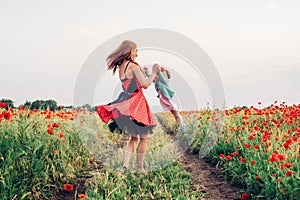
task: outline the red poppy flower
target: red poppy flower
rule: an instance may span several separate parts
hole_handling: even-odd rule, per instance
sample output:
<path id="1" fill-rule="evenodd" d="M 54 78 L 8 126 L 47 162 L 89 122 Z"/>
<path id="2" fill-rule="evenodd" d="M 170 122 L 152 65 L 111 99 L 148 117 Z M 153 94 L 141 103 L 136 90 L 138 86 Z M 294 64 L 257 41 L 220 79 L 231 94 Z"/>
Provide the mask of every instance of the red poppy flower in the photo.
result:
<path id="1" fill-rule="evenodd" d="M 55 134 L 54 133 L 52 128 L 50 127 L 49 126 L 47 132 L 51 135 Z"/>
<path id="2" fill-rule="evenodd" d="M 10 120 L 12 116 L 10 112 L 5 111 L 2 113 L 4 118 L 8 121 L 10 121 Z"/>
<path id="3" fill-rule="evenodd" d="M 282 169 L 286 166 L 282 165 L 279 165 L 278 168 L 280 169 Z"/>
<path id="4" fill-rule="evenodd" d="M 227 157 L 226 155 L 226 160 L 228 160 L 228 161 L 232 159 L 232 157 L 228 155 Z"/>
<path id="5" fill-rule="evenodd" d="M 246 162 L 246 158 L 240 158 L 241 163 L 245 163 Z"/>
<path id="6" fill-rule="evenodd" d="M 248 193 L 244 193 L 241 195 L 241 199 L 243 199 L 243 200 L 250 195 L 246 194 Z"/>
<path id="7" fill-rule="evenodd" d="M 278 161 L 278 158 L 276 153 L 272 153 L 272 155 L 270 159 L 269 158 L 269 162 L 274 162 Z"/>
<path id="8" fill-rule="evenodd" d="M 61 139 L 64 135 L 64 133 L 62 132 L 60 132 L 59 136 Z"/>
<path id="9" fill-rule="evenodd" d="M 256 162 L 255 160 L 251 160 L 250 162 L 253 166 Z"/>
<path id="10" fill-rule="evenodd" d="M 285 159 L 284 155 L 280 154 L 277 155 L 278 159 L 280 159 L 282 161 L 286 160 Z"/>
<path id="11" fill-rule="evenodd" d="M 6 108 L 7 104 L 8 103 L 2 102 L 0 102 L 0 107 L 2 108 Z"/>
<path id="12" fill-rule="evenodd" d="M 293 164 L 289 162 L 288 162 L 283 165 L 283 166 L 287 168 L 292 168 L 293 166 Z"/>
<path id="13" fill-rule="evenodd" d="M 293 175 L 293 172 L 291 171 L 287 171 L 286 173 L 286 177 L 287 175 L 288 177 Z"/>
<path id="14" fill-rule="evenodd" d="M 234 152 L 230 153 L 230 155 L 235 156 L 239 156 L 239 152 Z"/>
<path id="15" fill-rule="evenodd" d="M 64 190 L 68 191 L 72 191 L 73 189 L 73 185 L 71 184 L 64 184 Z"/>
<path id="16" fill-rule="evenodd" d="M 220 154 L 219 157 L 220 158 L 224 158 L 224 154 Z"/>
<path id="17" fill-rule="evenodd" d="M 46 116 L 44 117 L 47 119 L 51 119 L 53 117 L 49 114 Z"/>
<path id="18" fill-rule="evenodd" d="M 279 176 L 277 179 L 278 182 L 281 182 L 281 178 Z"/>
<path id="19" fill-rule="evenodd" d="M 60 124 L 54 123 L 53 123 L 52 127 L 55 128 L 59 128 L 60 126 Z"/>
<path id="20" fill-rule="evenodd" d="M 86 195 L 84 194 L 80 194 L 78 195 L 79 199 L 83 199 L 86 198 Z"/>
<path id="21" fill-rule="evenodd" d="M 249 118 L 249 116 L 242 116 L 242 119 L 248 120 Z"/>

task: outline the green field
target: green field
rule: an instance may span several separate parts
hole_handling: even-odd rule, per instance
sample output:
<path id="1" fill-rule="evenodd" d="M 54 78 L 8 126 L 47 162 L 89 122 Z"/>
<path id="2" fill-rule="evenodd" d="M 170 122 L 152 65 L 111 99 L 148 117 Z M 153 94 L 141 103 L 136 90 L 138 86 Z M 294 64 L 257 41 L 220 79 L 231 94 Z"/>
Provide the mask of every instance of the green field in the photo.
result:
<path id="1" fill-rule="evenodd" d="M 300 105 L 289 106 L 282 104 L 271 106 L 267 108 L 237 108 L 224 111 L 218 111 L 204 110 L 192 112 L 181 112 L 187 125 L 187 134 L 179 135 L 175 121 L 169 113 L 160 113 L 155 115 L 160 121 L 149 141 L 145 164 L 148 174 L 140 174 L 135 172 L 133 157 L 129 172 L 122 171 L 121 167 L 128 135 L 113 134 L 108 131 L 107 125 L 102 123 L 96 113 L 83 110 L 71 110 L 51 111 L 15 109 L 0 109 L 0 187 L 1 199 L 55 199 L 58 193 L 71 193 L 75 199 L 83 198 L 88 199 L 201 199 L 205 195 L 198 190 L 191 187 L 190 173 L 184 169 L 179 155 L 189 147 L 189 151 L 199 154 L 200 157 L 207 156 L 213 164 L 222 169 L 224 176 L 234 185 L 239 185 L 244 199 L 296 199 L 300 194 L 299 157 L 300 133 Z M 85 183 L 85 192 L 81 193 L 76 186 L 85 172 L 89 172 L 89 177 Z M 72 188 L 68 188 L 66 184 L 71 184 Z"/>

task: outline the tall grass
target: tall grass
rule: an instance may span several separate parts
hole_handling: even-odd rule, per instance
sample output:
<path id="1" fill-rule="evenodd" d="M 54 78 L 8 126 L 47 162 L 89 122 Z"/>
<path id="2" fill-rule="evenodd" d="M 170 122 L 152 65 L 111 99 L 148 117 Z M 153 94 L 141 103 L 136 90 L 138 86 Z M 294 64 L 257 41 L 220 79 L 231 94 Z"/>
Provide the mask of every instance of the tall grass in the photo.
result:
<path id="1" fill-rule="evenodd" d="M 63 184 L 73 180 L 77 177 L 79 171 L 88 166 L 91 158 L 88 152 L 81 143 L 73 121 L 73 113 L 57 113 L 48 111 L 44 112 L 40 111 L 18 110 L 17 111 L 10 109 L 8 114 L 10 118 L 2 118 L 0 124 L 0 199 L 44 199 L 53 198 L 56 192 L 61 189 Z"/>

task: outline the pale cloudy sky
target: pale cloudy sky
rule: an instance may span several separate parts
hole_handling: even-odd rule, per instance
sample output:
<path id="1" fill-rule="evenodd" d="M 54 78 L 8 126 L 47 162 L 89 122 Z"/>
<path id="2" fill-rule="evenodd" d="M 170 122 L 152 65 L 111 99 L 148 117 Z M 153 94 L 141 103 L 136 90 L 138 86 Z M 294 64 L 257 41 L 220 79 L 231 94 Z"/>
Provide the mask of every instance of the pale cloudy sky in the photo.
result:
<path id="1" fill-rule="evenodd" d="M 235 105 L 256 105 L 257 101 L 262 101 L 264 105 L 270 105 L 274 100 L 285 101 L 289 104 L 300 103 L 299 97 L 300 89 L 300 23 L 300 2 L 296 0 L 254 0 L 250 1 L 230 0 L 192 0 L 188 1 L 176 0 L 160 0 L 90 1 L 45 1 L 29 0 L 25 1 L 5 0 L 0 2 L 0 65 L 1 69 L 0 90 L 0 98 L 8 98 L 14 100 L 16 105 L 22 104 L 27 100 L 32 101 L 38 99 L 54 99 L 61 105 L 71 105 L 73 101 L 73 93 L 77 76 L 84 62 L 90 54 L 101 44 L 112 37 L 121 33 L 141 28 L 159 28 L 175 31 L 188 37 L 200 45 L 213 61 L 223 82 L 227 106 L 231 107 Z M 209 98 L 204 95 L 208 92 L 204 88 L 199 97 L 199 107 L 204 107 Z M 183 103 L 187 97 L 174 82 L 174 86 Z M 97 91 L 94 104 L 106 102 L 106 100 L 97 98 Z"/>

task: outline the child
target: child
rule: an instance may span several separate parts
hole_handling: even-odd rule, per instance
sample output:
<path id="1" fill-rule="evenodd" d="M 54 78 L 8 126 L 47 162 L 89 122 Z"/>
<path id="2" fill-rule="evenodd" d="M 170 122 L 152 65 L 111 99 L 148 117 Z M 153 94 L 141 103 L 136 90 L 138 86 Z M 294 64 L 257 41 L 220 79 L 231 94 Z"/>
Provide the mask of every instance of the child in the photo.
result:
<path id="1" fill-rule="evenodd" d="M 157 75 L 153 81 L 155 84 L 155 88 L 158 93 L 158 98 L 160 98 L 160 103 L 164 111 L 170 111 L 173 115 L 180 128 L 180 133 L 184 133 L 186 132 L 186 128 L 184 122 L 183 124 L 183 119 L 179 112 L 180 107 L 180 103 L 174 91 L 170 88 L 169 84 L 169 80 L 171 77 L 170 71 L 165 69 L 164 67 L 161 67 L 161 71 L 157 73 Z M 145 67 L 144 66 L 144 71 L 147 77 L 151 76 L 147 68 Z"/>

